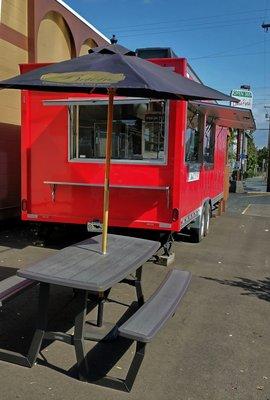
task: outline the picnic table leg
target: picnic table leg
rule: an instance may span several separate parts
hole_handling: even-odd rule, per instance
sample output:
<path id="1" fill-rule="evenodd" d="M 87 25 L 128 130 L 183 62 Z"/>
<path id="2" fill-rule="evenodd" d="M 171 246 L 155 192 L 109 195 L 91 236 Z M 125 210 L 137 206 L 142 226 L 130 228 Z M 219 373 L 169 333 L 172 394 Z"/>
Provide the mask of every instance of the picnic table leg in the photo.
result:
<path id="1" fill-rule="evenodd" d="M 37 358 L 46 331 L 47 325 L 47 315 L 48 311 L 49 297 L 50 285 L 46 283 L 40 283 L 39 294 L 39 299 L 38 310 L 36 330 L 29 349 L 27 357 L 30 368 L 34 364 Z"/>
<path id="2" fill-rule="evenodd" d="M 142 290 L 141 282 L 142 272 L 142 266 L 136 270 L 136 274 L 135 285 L 137 296 L 138 301 L 138 305 L 141 306 L 144 304 L 144 298 Z"/>
<path id="3" fill-rule="evenodd" d="M 97 327 L 102 327 L 103 323 L 103 319 L 104 305 L 107 299 L 111 289 L 109 289 L 100 295 L 101 296 L 98 301 L 98 306 L 97 323 Z"/>
<path id="4" fill-rule="evenodd" d="M 85 346 L 84 341 L 84 334 L 85 320 L 87 309 L 87 291 L 80 290 L 77 295 L 77 300 L 79 308 L 79 311 L 75 319 L 74 340 L 74 344 L 76 356 L 78 371 L 78 376 L 80 380 L 85 381 L 87 380 L 88 372 L 88 364 L 86 358 Z"/>
<path id="5" fill-rule="evenodd" d="M 125 380 L 125 385 L 126 391 L 130 392 L 131 390 L 139 370 L 141 365 L 144 358 L 145 352 L 146 343 L 138 342 L 137 341 L 135 355 L 133 359 L 130 367 Z"/>

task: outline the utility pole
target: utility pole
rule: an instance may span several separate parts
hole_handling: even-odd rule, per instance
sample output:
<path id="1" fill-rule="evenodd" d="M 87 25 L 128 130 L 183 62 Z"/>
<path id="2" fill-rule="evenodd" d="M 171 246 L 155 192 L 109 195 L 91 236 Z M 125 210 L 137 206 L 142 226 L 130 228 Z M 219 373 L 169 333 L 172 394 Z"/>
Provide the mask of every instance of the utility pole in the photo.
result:
<path id="1" fill-rule="evenodd" d="M 269 123 L 268 128 L 268 157 L 267 180 L 267 192 L 270 192 L 270 117 L 268 113 L 266 115 L 266 119 L 267 119 Z M 270 107 L 270 106 L 265 106 L 265 109 L 269 109 Z"/>
<path id="2" fill-rule="evenodd" d="M 270 192 L 270 119 L 268 114 L 269 125 L 268 134 L 268 165 L 267 182 L 267 192 Z M 269 27 L 270 29 L 270 24 L 268 23 L 263 23 L 261 26 L 265 31 L 267 34 Z M 265 106 L 266 110 L 268 108 L 270 108 L 270 106 Z"/>

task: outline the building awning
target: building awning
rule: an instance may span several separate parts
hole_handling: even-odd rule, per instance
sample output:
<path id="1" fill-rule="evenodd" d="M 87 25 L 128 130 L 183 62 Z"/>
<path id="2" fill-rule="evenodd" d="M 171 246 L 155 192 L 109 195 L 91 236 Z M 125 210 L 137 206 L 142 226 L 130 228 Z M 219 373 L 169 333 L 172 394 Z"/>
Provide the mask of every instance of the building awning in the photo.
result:
<path id="1" fill-rule="evenodd" d="M 229 106 L 219 105 L 214 103 L 200 102 L 191 102 L 188 103 L 195 109 L 204 113 L 209 117 L 214 119 L 214 123 L 220 126 L 224 127 L 237 129 L 254 131 L 256 130 L 256 126 L 252 111 L 251 110 L 242 108 Z"/>

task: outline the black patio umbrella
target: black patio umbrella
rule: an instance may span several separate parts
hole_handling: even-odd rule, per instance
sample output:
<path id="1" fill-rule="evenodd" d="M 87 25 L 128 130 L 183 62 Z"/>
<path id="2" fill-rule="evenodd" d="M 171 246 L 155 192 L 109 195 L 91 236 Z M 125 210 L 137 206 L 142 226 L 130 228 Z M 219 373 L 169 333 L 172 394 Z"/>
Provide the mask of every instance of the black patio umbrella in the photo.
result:
<path id="1" fill-rule="evenodd" d="M 42 91 L 96 93 L 109 95 L 107 126 L 106 158 L 104 192 L 103 223 L 103 231 L 102 252 L 106 254 L 109 204 L 109 180 L 112 136 L 113 104 L 114 95 L 123 96 L 143 97 L 160 99 L 187 100 L 220 100 L 237 102 L 237 100 L 225 94 L 186 78 L 170 70 L 135 56 L 135 53 L 117 44 L 113 44 L 93 49 L 90 54 L 50 65 L 0 82 L 0 88 L 25 89 Z"/>
<path id="2" fill-rule="evenodd" d="M 186 78 L 170 70 L 135 56 L 125 54 L 134 54 L 133 52 L 121 53 L 119 49 L 125 49 L 121 46 L 117 45 L 110 45 L 113 49 L 109 53 L 109 46 L 105 50 L 102 46 L 100 52 L 94 51 L 90 54 L 50 65 L 0 82 L 0 88 L 26 89 L 47 91 L 80 92 L 88 93 L 93 92 L 103 94 L 107 94 L 108 88 L 115 88 L 118 96 L 126 96 L 143 97 L 164 99 L 203 100 L 214 100 L 237 101 L 229 96 L 211 88 Z"/>

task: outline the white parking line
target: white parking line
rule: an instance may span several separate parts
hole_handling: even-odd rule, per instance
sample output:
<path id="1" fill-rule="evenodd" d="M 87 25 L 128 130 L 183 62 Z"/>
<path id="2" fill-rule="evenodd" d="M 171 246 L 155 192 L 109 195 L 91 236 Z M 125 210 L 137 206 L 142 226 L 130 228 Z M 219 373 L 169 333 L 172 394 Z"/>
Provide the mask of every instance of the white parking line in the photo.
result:
<path id="1" fill-rule="evenodd" d="M 244 215 L 251 205 L 250 203 L 244 210 L 242 213 L 242 215 Z"/>
<path id="2" fill-rule="evenodd" d="M 257 193 L 259 192 L 252 192 L 255 194 L 251 194 L 249 191 L 248 195 L 245 196 L 245 198 L 261 197 L 263 196 L 270 195 L 270 193 L 268 192 L 263 192 Z"/>

